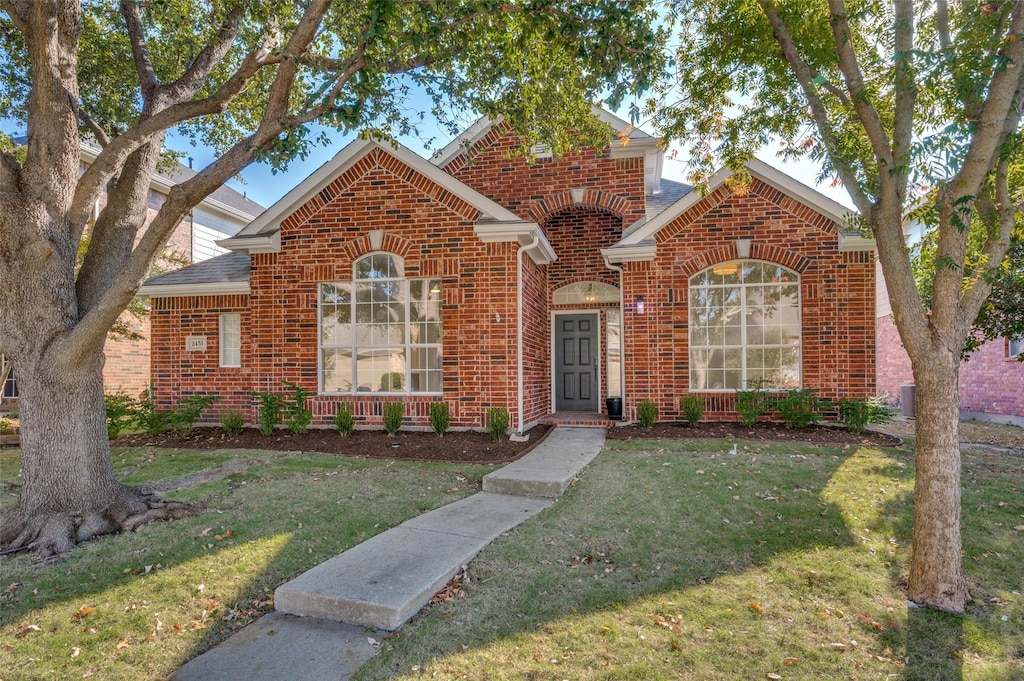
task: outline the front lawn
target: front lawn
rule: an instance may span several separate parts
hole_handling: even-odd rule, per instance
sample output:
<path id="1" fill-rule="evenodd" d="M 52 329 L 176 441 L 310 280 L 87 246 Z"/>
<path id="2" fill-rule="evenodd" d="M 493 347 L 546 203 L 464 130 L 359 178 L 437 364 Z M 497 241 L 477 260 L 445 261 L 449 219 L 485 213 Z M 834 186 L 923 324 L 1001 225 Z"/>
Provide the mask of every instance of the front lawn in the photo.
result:
<path id="1" fill-rule="evenodd" d="M 1024 506 L 1021 452 L 965 451 L 964 495 L 966 571 L 975 601 L 964 618 L 906 607 L 902 587 L 910 553 L 913 459 L 911 451 L 740 442 L 735 455 L 728 441 L 612 442 L 555 507 L 491 545 L 473 562 L 463 595 L 407 625 L 356 678 L 371 679 L 697 679 L 1024 679 Z"/>

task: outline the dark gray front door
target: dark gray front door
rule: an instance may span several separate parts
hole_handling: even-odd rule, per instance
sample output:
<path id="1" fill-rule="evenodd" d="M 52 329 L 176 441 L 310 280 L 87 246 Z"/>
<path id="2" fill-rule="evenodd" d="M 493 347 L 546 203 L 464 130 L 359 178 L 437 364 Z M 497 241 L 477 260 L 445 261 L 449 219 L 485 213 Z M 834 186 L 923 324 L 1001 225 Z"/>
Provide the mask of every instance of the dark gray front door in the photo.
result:
<path id="1" fill-rule="evenodd" d="M 556 315 L 555 349 L 556 411 L 581 411 L 596 412 L 598 408 L 598 357 L 597 352 L 598 314 Z"/>

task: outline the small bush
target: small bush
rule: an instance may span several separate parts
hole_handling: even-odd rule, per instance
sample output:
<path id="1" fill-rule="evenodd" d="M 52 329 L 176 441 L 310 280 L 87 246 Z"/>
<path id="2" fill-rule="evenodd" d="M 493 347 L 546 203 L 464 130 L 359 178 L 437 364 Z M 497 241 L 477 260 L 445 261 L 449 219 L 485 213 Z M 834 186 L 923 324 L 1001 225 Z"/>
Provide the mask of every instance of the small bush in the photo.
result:
<path id="1" fill-rule="evenodd" d="M 104 395 L 107 431 L 109 438 L 114 438 L 123 431 L 131 428 L 137 425 L 139 420 L 139 404 L 135 399 L 122 391 L 108 393 Z"/>
<path id="2" fill-rule="evenodd" d="M 701 420 L 703 416 L 705 408 L 704 400 L 702 396 L 693 394 L 688 394 L 680 398 L 680 412 L 686 422 L 693 426 L 697 425 Z"/>
<path id="3" fill-rule="evenodd" d="M 281 421 L 281 416 L 282 400 L 281 396 L 270 392 L 257 392 L 253 391 L 252 395 L 259 403 L 257 411 L 257 425 L 262 435 L 269 436 L 273 434 L 274 429 Z"/>
<path id="4" fill-rule="evenodd" d="M 431 426 L 434 432 L 441 438 L 450 426 L 450 421 L 449 408 L 446 402 L 434 402 L 430 404 L 429 413 Z"/>
<path id="5" fill-rule="evenodd" d="M 148 435 L 158 435 L 163 433 L 169 428 L 169 412 L 157 412 L 153 403 L 151 391 L 148 389 L 141 393 L 139 400 L 137 402 L 137 423 Z"/>
<path id="6" fill-rule="evenodd" d="M 222 427 L 228 435 L 234 436 L 239 434 L 244 427 L 245 423 L 243 414 L 237 410 L 227 410 L 222 414 L 220 422 Z"/>
<path id="7" fill-rule="evenodd" d="M 180 436 L 186 436 L 190 434 L 203 409 L 219 401 L 222 397 L 218 395 L 207 395 L 193 394 L 179 400 L 179 405 L 169 412 L 167 417 L 169 425 Z"/>
<path id="8" fill-rule="evenodd" d="M 14 422 L 5 417 L 0 417 L 0 430 L 5 430 L 11 428 Z"/>
<path id="9" fill-rule="evenodd" d="M 644 399 L 637 405 L 637 415 L 639 426 L 647 428 L 651 427 L 658 421 L 658 409 L 655 403 L 648 399 Z"/>
<path id="10" fill-rule="evenodd" d="M 400 402 L 384 403 L 383 412 L 383 425 L 385 430 L 388 435 L 395 435 L 403 424 L 404 412 L 404 404 Z"/>
<path id="11" fill-rule="evenodd" d="M 736 410 L 739 416 L 741 424 L 747 427 L 752 427 L 758 422 L 760 417 L 769 411 L 770 403 L 770 398 L 763 390 L 763 383 L 756 382 L 746 390 L 736 390 Z"/>
<path id="12" fill-rule="evenodd" d="M 291 391 L 291 399 L 282 399 L 281 409 L 285 426 L 295 435 L 301 435 L 306 432 L 312 420 L 312 412 L 306 406 L 307 399 L 312 396 L 311 392 L 304 389 L 296 383 L 284 382 L 287 389 Z"/>
<path id="13" fill-rule="evenodd" d="M 852 398 L 844 399 L 839 402 L 839 418 L 852 433 L 862 433 L 868 424 L 876 424 L 883 425 L 892 421 L 894 415 L 883 397 L 876 396 L 868 398 L 860 399 Z"/>
<path id="14" fill-rule="evenodd" d="M 510 426 L 510 417 L 508 409 L 504 407 L 492 407 L 487 410 L 486 418 L 487 417 L 486 429 L 493 439 L 497 441 L 505 437 Z"/>
<path id="15" fill-rule="evenodd" d="M 332 420 L 333 426 L 337 432 L 344 436 L 351 434 L 355 427 L 355 419 L 350 406 L 348 403 L 339 403 Z"/>
<path id="16" fill-rule="evenodd" d="M 776 406 L 784 422 L 786 428 L 805 428 L 815 423 L 820 419 L 821 405 L 816 389 L 803 389 L 799 390 L 792 390 L 785 396 L 778 399 Z"/>

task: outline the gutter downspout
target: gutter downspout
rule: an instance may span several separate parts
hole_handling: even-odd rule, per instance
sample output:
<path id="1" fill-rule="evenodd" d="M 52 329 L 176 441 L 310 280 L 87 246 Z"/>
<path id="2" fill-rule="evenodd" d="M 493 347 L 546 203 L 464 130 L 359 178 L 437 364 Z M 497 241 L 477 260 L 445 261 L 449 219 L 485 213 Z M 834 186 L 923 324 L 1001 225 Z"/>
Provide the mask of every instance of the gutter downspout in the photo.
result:
<path id="1" fill-rule="evenodd" d="M 624 272 L 622 266 L 612 265 L 609 261 L 608 256 L 604 255 L 603 260 L 606 268 L 619 273 L 619 340 L 620 346 L 619 350 L 621 354 L 619 359 L 620 375 L 620 383 L 621 397 L 623 402 L 622 409 L 622 419 L 625 420 L 625 416 L 627 412 L 625 400 L 626 395 L 625 376 L 625 336 L 624 332 L 625 322 L 624 287 Z"/>
<path id="2" fill-rule="evenodd" d="M 517 433 L 522 435 L 524 427 L 524 390 L 523 386 L 524 378 L 524 370 L 523 351 L 524 343 L 523 336 L 524 332 L 523 313 L 523 290 L 522 271 L 523 263 L 522 256 L 525 251 L 535 247 L 539 244 L 539 233 L 534 233 L 532 242 L 519 248 L 516 254 L 517 266 L 517 391 L 518 426 Z"/>

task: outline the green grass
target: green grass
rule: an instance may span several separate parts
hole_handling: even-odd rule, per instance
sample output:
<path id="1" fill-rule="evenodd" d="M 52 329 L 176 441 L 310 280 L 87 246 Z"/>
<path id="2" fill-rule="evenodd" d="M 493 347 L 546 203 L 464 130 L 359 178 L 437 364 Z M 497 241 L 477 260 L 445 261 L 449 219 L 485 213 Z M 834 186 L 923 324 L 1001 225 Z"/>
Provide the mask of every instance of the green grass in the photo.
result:
<path id="1" fill-rule="evenodd" d="M 360 680 L 381 679 L 763 679 L 774 673 L 785 679 L 1024 679 L 1023 532 L 1013 529 L 1024 522 L 1020 458 L 965 455 L 965 568 L 975 602 L 964 617 L 907 608 L 903 591 L 911 536 L 913 463 L 912 452 L 742 442 L 738 456 L 729 455 L 730 442 L 612 442 L 556 506 L 495 542 L 472 563 L 464 597 L 434 608 L 406 627 L 355 677 Z"/>
<path id="2" fill-rule="evenodd" d="M 135 484 L 175 480 L 228 465 L 236 472 L 164 495 L 200 505 L 206 512 L 191 519 L 143 526 L 138 532 L 106 538 L 77 547 L 70 559 L 55 566 L 40 565 L 32 553 L 0 558 L 0 678 L 5 679 L 161 679 L 271 607 L 275 587 L 317 564 L 406 519 L 473 493 L 490 467 L 372 461 L 314 454 L 286 454 L 262 451 L 132 450 L 114 451 L 115 468 L 125 481 Z M 15 450 L 0 451 L 0 477 L 6 506 L 17 497 L 6 483 L 17 482 L 18 456 Z"/>

